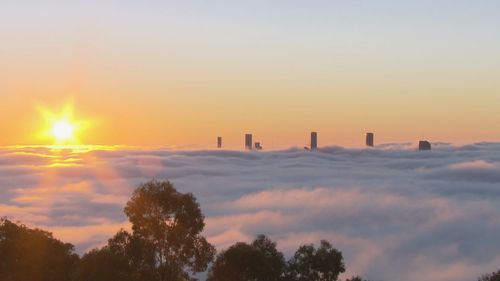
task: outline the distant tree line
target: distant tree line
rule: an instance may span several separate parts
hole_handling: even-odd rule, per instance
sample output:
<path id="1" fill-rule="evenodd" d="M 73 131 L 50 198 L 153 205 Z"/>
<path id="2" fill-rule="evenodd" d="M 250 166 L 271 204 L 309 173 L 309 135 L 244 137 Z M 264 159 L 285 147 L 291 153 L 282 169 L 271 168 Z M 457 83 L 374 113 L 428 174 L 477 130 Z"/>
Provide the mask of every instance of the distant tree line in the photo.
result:
<path id="1" fill-rule="evenodd" d="M 5 218 L 0 218 L 0 281 L 7 281 L 194 281 L 196 273 L 207 272 L 207 281 L 337 281 L 345 269 L 342 253 L 333 247 L 328 241 L 322 240 L 317 248 L 311 244 L 300 246 L 292 257 L 286 262 L 283 254 L 275 248 L 277 244 L 264 235 L 259 235 L 250 243 L 239 242 L 217 254 L 215 249 L 201 234 L 204 227 L 204 217 L 194 196 L 190 193 L 185 194 L 178 192 L 169 181 L 150 181 L 138 186 L 125 208 L 125 212 L 132 225 L 132 231 L 121 230 L 108 240 L 107 245 L 92 250 L 80 257 L 75 253 L 74 246 L 56 239 L 47 231 L 29 228 L 19 223 L 13 222 Z M 500 271 L 481 276 L 477 281 L 500 281 Z M 360 276 L 353 276 L 345 281 L 364 281 Z"/>

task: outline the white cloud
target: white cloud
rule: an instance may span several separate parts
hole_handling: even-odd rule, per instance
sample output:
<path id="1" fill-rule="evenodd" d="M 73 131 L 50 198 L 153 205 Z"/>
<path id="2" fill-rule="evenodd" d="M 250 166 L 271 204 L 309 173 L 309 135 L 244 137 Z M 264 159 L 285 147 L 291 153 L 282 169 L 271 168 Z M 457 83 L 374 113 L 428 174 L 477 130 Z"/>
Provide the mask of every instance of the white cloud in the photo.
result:
<path id="1" fill-rule="evenodd" d="M 171 180 L 181 192 L 192 192 L 198 199 L 206 216 L 206 236 L 220 249 L 240 240 L 248 240 L 263 232 L 278 241 L 278 247 L 289 256 L 301 243 L 317 243 L 321 239 L 328 239 L 344 253 L 349 274 L 360 274 L 372 280 L 425 280 L 448 281 L 474 280 L 482 273 L 496 270 L 500 257 L 500 144 L 480 143 L 459 147 L 439 143 L 431 152 L 418 152 L 410 144 L 390 144 L 371 149 L 350 149 L 330 147 L 314 152 L 295 149 L 267 152 L 213 151 L 176 151 L 164 149 L 136 149 L 98 150 L 82 152 L 56 151 L 45 148 L 0 148 L 0 215 L 53 231 L 55 236 L 75 244 L 79 252 L 101 245 L 121 227 L 129 227 L 123 212 L 124 205 L 137 185 L 152 178 Z"/>

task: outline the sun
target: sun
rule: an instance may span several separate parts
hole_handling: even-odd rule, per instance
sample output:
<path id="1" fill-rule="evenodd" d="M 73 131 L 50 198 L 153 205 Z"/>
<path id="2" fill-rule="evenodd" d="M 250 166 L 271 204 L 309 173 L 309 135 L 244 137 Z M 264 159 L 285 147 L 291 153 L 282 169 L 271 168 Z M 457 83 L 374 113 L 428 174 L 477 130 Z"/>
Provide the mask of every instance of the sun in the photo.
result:
<path id="1" fill-rule="evenodd" d="M 64 142 L 74 138 L 74 126 L 69 122 L 65 120 L 61 120 L 56 122 L 55 122 L 52 127 L 52 131 L 54 139 L 59 142 Z"/>
<path id="2" fill-rule="evenodd" d="M 83 132 L 88 126 L 89 122 L 80 119 L 76 119 L 74 115 L 74 108 L 72 103 L 67 103 L 58 113 L 48 109 L 45 107 L 39 107 L 44 123 L 43 128 L 39 134 L 39 138 L 45 143 L 50 142 L 55 145 L 81 145 L 81 136 Z"/>

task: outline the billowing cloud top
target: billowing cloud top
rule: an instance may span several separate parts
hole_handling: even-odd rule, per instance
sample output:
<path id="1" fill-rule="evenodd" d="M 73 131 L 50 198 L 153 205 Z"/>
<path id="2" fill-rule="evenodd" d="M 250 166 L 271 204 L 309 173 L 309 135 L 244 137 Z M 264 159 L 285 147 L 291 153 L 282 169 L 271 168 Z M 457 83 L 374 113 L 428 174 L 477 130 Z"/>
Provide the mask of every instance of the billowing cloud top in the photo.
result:
<path id="1" fill-rule="evenodd" d="M 130 227 L 122 210 L 137 184 L 153 178 L 160 180 L 168 179 L 182 192 L 192 192 L 198 199 L 206 216 L 206 235 L 220 250 L 237 241 L 247 241 L 261 233 L 268 234 L 289 257 L 300 244 L 329 239 L 345 256 L 349 274 L 360 274 L 372 280 L 421 280 L 450 281 L 473 280 L 482 273 L 494 271 L 500 262 L 500 144 L 481 143 L 459 147 L 439 143 L 432 151 L 420 152 L 405 144 L 382 145 L 374 149 L 351 149 L 331 147 L 312 152 L 296 149 L 269 152 L 211 151 L 177 151 L 165 149 L 95 148 L 82 150 L 54 149 L 43 147 L 0 148 L 0 215 L 52 231 L 56 237 L 75 244 L 80 253 L 102 244 L 121 227 Z"/>

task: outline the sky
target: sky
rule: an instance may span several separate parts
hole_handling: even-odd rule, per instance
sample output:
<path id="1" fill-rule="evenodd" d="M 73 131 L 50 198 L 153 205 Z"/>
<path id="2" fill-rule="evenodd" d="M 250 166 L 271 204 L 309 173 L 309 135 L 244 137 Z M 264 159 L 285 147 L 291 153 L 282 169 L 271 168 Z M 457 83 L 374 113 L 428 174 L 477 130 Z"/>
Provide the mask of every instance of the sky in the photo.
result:
<path id="1" fill-rule="evenodd" d="M 219 251 L 238 241 L 251 241 L 257 234 L 267 234 L 289 258 L 300 244 L 328 240 L 344 254 L 348 271 L 343 278 L 358 274 L 369 280 L 448 281 L 475 280 L 481 274 L 497 270 L 500 263 L 500 194 L 498 188 L 500 181 L 500 31 L 500 2 L 496 0 L 364 0 L 329 1 L 267 0 L 98 1 L 20 0 L 0 3 L 0 216 L 52 231 L 57 238 L 73 243 L 79 254 L 102 245 L 121 228 L 130 228 L 122 209 L 137 185 L 150 179 L 169 180 L 182 192 L 193 192 L 206 216 L 205 236 Z M 244 133 L 251 133 L 264 147 L 264 151 L 243 152 Z M 318 132 L 319 151 L 305 151 L 311 130 Z M 434 149 L 428 153 L 415 150 L 418 140 L 431 140 Z M 365 132 L 375 132 L 375 148 L 364 149 Z M 222 135 L 224 149 L 214 150 L 217 137 Z"/>
<path id="2" fill-rule="evenodd" d="M 378 143 L 415 141 L 425 139 L 461 144 L 482 141 L 499 141 L 500 64 L 499 1 L 434 0 L 410 1 L 297 1 L 293 0 L 257 1 L 29 1 L 2 1 L 0 12 L 0 145 L 52 144 L 54 140 L 38 137 L 38 132 L 46 125 L 39 108 L 58 112 L 68 103 L 72 104 L 75 119 L 87 121 L 89 125 L 79 134 L 79 143 L 85 144 L 206 148 L 213 147 L 217 136 L 223 136 L 225 147 L 242 149 L 244 133 L 251 132 L 267 148 L 279 149 L 307 144 L 309 131 L 318 131 L 320 145 L 335 144 L 352 147 L 361 146 L 366 131 L 374 131 Z"/>
<path id="3" fill-rule="evenodd" d="M 234 150 L 139 149 L 110 147 L 84 147 L 80 150 L 31 147 L 0 148 L 0 214 L 13 220 L 52 231 L 55 237 L 74 244 L 78 253 L 82 254 L 92 248 L 101 246 L 121 228 L 131 229 L 122 210 L 137 185 L 153 178 L 160 180 L 169 179 L 180 192 L 193 192 L 205 216 L 205 237 L 220 251 L 239 241 L 250 242 L 258 234 L 267 234 L 288 259 L 302 243 L 318 243 L 324 238 L 343 253 L 347 269 L 341 280 L 358 273 L 368 280 L 401 281 L 465 281 L 476 280 L 480 275 L 497 270 L 500 263 L 500 190 L 500 143 L 479 143 L 462 146 L 435 143 L 432 151 L 415 151 L 413 143 L 382 144 L 372 149 L 325 147 L 317 151 L 294 149 L 263 152 L 245 152 Z"/>

